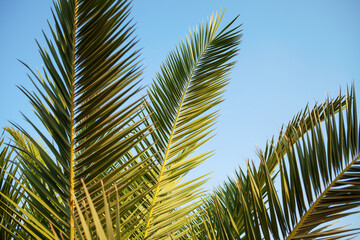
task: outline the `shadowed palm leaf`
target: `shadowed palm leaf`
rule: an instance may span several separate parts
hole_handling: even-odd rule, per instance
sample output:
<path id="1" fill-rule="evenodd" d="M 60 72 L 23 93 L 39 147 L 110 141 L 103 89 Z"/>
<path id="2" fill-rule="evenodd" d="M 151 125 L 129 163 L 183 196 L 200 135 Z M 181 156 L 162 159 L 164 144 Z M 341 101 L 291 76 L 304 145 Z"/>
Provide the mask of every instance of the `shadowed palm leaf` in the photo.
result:
<path id="1" fill-rule="evenodd" d="M 314 108 L 312 112 L 300 114 L 290 123 L 284 135 L 280 134 L 277 144 L 270 140 L 264 152 L 259 150 L 260 166 L 256 167 L 254 163 L 249 163 L 246 173 L 239 171 L 235 180 L 230 180 L 217 190 L 208 204 L 208 222 L 214 230 L 215 235 L 225 239 L 280 239 L 284 238 L 291 239 L 338 239 L 352 236 L 354 232 L 341 228 L 329 229 L 333 220 L 339 219 L 352 213 L 350 210 L 360 205 L 356 191 L 358 184 L 357 173 L 358 155 L 358 128 L 355 98 L 353 90 L 344 98 L 340 96 L 335 100 Z M 278 178 L 281 183 L 281 194 L 277 192 L 274 182 Z M 351 182 L 344 180 L 350 178 Z"/>

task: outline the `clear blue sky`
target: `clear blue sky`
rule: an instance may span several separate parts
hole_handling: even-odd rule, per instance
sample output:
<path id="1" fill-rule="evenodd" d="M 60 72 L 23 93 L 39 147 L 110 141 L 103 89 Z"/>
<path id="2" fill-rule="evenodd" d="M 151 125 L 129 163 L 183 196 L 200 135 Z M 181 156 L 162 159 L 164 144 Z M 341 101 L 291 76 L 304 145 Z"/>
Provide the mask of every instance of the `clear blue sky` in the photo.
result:
<path id="1" fill-rule="evenodd" d="M 167 54 L 188 31 L 193 26 L 220 9 L 226 9 L 223 24 L 227 23 L 239 14 L 238 23 L 243 23 L 243 39 L 237 65 L 231 76 L 232 80 L 226 92 L 226 100 L 221 106 L 221 116 L 217 125 L 217 136 L 207 145 L 206 149 L 216 149 L 216 155 L 193 173 L 193 176 L 215 170 L 207 187 L 210 188 L 225 180 L 227 175 L 232 175 L 236 167 L 243 164 L 245 158 L 255 158 L 255 146 L 263 147 L 267 138 L 278 133 L 282 124 L 286 124 L 294 115 L 308 103 L 312 106 L 315 101 L 323 101 L 327 94 L 337 95 L 341 85 L 344 89 L 347 83 L 355 82 L 360 96 L 360 0 L 310 0 L 294 1 L 218 0 L 146 1 L 134 1 L 132 15 L 137 23 L 137 34 L 141 40 L 140 45 L 143 49 L 143 63 L 146 68 L 144 85 L 149 83 Z M 34 68 L 42 66 L 34 38 L 43 43 L 41 29 L 48 30 L 46 20 L 50 18 L 51 0 L 44 1 L 14 0 L 12 1 L 0 1 L 0 67 L 1 73 L 0 84 L 0 126 L 6 126 L 8 120 L 23 123 L 20 111 L 28 115 L 31 111 L 29 103 L 14 85 L 22 85 L 32 88 L 26 76 L 27 71 L 16 59 L 20 59 Z"/>

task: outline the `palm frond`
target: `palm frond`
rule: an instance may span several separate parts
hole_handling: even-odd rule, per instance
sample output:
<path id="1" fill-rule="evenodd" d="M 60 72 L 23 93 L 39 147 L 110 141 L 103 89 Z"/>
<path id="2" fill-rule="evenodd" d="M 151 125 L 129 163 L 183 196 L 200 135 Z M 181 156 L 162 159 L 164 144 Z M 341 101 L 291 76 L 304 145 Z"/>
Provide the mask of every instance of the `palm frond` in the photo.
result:
<path id="1" fill-rule="evenodd" d="M 47 50 L 39 46 L 44 65 L 42 71 L 32 72 L 30 78 L 36 88 L 36 92 L 31 92 L 22 87 L 19 87 L 29 99 L 39 120 L 44 126 L 39 126 L 26 117 L 25 118 L 40 137 L 40 141 L 35 140 L 22 126 L 14 124 L 17 128 L 30 142 L 36 150 L 36 154 L 27 149 L 23 142 L 17 141 L 18 148 L 22 152 L 21 159 L 22 170 L 31 187 L 24 187 L 30 205 L 35 208 L 38 216 L 36 221 L 28 215 L 18 224 L 29 229 L 29 237 L 45 239 L 52 239 L 56 236 L 66 239 L 75 239 L 75 214 L 74 197 L 82 193 L 81 178 L 86 184 L 95 185 L 101 176 L 112 171 L 124 172 L 123 177 L 129 180 L 121 182 L 130 187 L 143 176 L 138 172 L 136 176 L 140 178 L 130 181 L 131 174 L 127 170 L 135 165 L 142 169 L 150 169 L 151 163 L 139 161 L 141 155 L 135 148 L 145 137 L 149 128 L 141 127 L 142 123 L 139 113 L 143 105 L 143 100 L 135 96 L 141 88 L 136 87 L 142 71 L 139 62 L 139 51 L 135 49 L 137 41 L 133 35 L 134 26 L 129 19 L 130 4 L 127 0 L 120 1 L 110 0 L 102 1 L 60 0 L 53 5 L 54 27 L 50 26 L 52 40 L 44 34 L 47 45 Z M 24 214 L 28 209 L 17 206 Z M 133 206 L 139 203 L 134 201 Z"/>
<path id="2" fill-rule="evenodd" d="M 111 214 L 111 204 L 105 193 L 105 189 L 102 188 L 103 192 L 102 197 L 105 209 L 105 214 L 106 226 L 101 224 L 101 220 L 99 215 L 92 200 L 88 191 L 85 184 L 83 183 L 84 190 L 86 196 L 85 200 L 81 201 L 82 207 L 77 199 L 75 203 L 79 217 L 79 225 L 76 226 L 78 230 L 78 236 L 80 239 L 91 240 L 93 239 L 94 233 L 97 237 L 97 239 L 104 240 L 113 240 L 121 238 L 121 234 L 120 229 L 122 228 L 120 224 L 120 201 L 118 195 L 120 194 L 115 194 L 117 198 L 116 199 L 116 205 L 113 209 L 115 210 L 117 219 L 114 225 Z M 91 219 L 93 219 L 93 223 L 95 227 L 95 231 L 91 228 L 89 219 L 89 215 L 92 215 Z M 118 191 L 115 185 L 115 192 Z M 113 228 L 115 225 L 115 229 Z"/>
<path id="3" fill-rule="evenodd" d="M 210 110 L 221 102 L 224 87 L 228 82 L 228 75 L 234 64 L 232 59 L 237 53 L 240 36 L 239 26 L 232 27 L 234 21 L 218 32 L 222 14 L 218 13 L 209 20 L 197 28 L 168 56 L 149 91 L 150 103 L 148 109 L 151 120 L 155 127 L 152 136 L 157 152 L 157 160 L 161 165 L 151 205 L 151 210 L 148 214 L 144 238 L 149 239 L 160 239 L 174 234 L 178 229 L 186 224 L 186 216 L 198 205 L 197 200 L 200 195 L 199 188 L 204 181 L 202 177 L 196 180 L 186 181 L 180 181 L 189 171 L 200 164 L 212 154 L 210 152 L 192 155 L 199 147 L 211 138 L 212 127 L 217 117 L 217 113 Z"/>
<path id="4" fill-rule="evenodd" d="M 277 192 L 274 177 L 269 170 L 267 162 L 268 156 L 277 151 L 270 141 L 264 152 L 260 150 L 258 154 L 261 161 L 259 169 L 248 166 L 247 175 L 251 179 L 250 183 L 251 189 L 249 196 L 249 202 L 254 202 L 249 219 L 244 219 L 248 227 L 245 232 L 248 239 L 256 239 L 256 236 L 264 236 L 266 240 L 271 237 L 277 239 L 283 238 L 290 239 L 347 239 L 357 233 L 356 229 L 349 229 L 341 227 L 332 227 L 333 221 L 355 213 L 351 210 L 359 206 L 357 192 L 352 190 L 357 188 L 356 175 L 358 166 L 359 152 L 358 126 L 356 109 L 355 92 L 354 88 L 347 94 L 345 104 L 341 103 L 339 108 L 343 109 L 337 113 L 332 107 L 323 110 L 324 122 L 322 122 L 318 111 L 312 116 L 311 125 L 301 129 L 304 134 L 299 135 L 294 127 L 293 141 L 284 138 L 284 148 L 281 154 L 275 154 L 279 167 L 280 193 Z M 260 170 L 265 173 L 265 198 L 259 194 L 260 189 L 259 178 Z M 345 182 L 343 176 L 350 176 L 348 171 L 356 173 L 349 184 Z M 344 181 L 344 187 L 338 186 Z"/>
<path id="5" fill-rule="evenodd" d="M 285 235 L 288 228 L 287 222 L 281 218 L 282 211 L 281 207 L 276 205 L 281 202 L 272 183 L 276 177 L 280 175 L 279 162 L 279 158 L 286 158 L 288 153 L 286 150 L 296 145 L 311 132 L 311 126 L 327 121 L 334 115 L 339 114 L 353 99 L 349 96 L 341 96 L 331 101 L 327 101 L 319 106 L 315 106 L 311 111 L 307 107 L 293 118 L 284 131 L 280 132 L 279 137 L 276 143 L 271 140 L 262 154 L 263 163 L 258 168 L 254 163 L 249 162 L 247 171 L 236 172 L 236 178 L 228 180 L 224 185 L 217 189 L 211 198 L 206 209 L 211 220 L 211 225 L 215 230 L 216 236 L 225 239 L 256 239 L 260 238 L 270 239 L 270 235 L 275 238 L 280 238 L 281 234 Z M 272 209 L 268 204 L 273 204 Z"/>
<path id="6" fill-rule="evenodd" d="M 286 150 L 291 157 L 280 160 L 282 184 L 283 206 L 285 213 L 289 212 L 287 218 L 292 218 L 290 226 L 291 231 L 287 238 L 292 239 L 312 238 L 316 239 L 320 237 L 335 237 L 339 240 L 354 234 L 353 229 L 345 229 L 337 227 L 331 227 L 331 223 L 334 221 L 355 213 L 354 208 L 360 206 L 359 195 L 360 177 L 359 173 L 360 159 L 359 123 L 357 119 L 357 113 L 355 95 L 355 89 L 352 88 L 347 101 L 344 112 L 340 112 L 336 118 L 332 109 L 326 112 L 328 117 L 324 125 L 317 124 L 311 127 L 310 134 L 301 142 L 297 141 L 296 147 Z M 286 165 L 296 167 L 296 171 L 288 171 Z"/>

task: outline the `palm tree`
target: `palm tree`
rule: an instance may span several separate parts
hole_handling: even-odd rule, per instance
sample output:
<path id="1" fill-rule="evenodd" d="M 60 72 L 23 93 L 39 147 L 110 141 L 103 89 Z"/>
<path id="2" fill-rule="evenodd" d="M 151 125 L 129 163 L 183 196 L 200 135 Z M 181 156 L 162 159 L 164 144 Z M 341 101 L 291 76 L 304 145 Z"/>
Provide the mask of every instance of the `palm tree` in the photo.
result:
<path id="1" fill-rule="evenodd" d="M 1 186 L 0 232 L 4 239 L 240 239 L 303 239 L 351 237 L 354 231 L 320 225 L 351 214 L 352 209 L 358 206 L 359 161 L 358 156 L 358 127 L 354 89 L 311 109 L 300 112 L 284 130 L 277 140 L 269 141 L 264 151 L 258 150 L 259 163 L 249 161 L 247 170 L 237 172 L 237 178 L 226 183 L 209 196 L 200 189 L 207 176 L 185 181 L 185 175 L 212 155 L 212 152 L 199 153 L 198 149 L 212 137 L 213 127 L 218 115 L 214 108 L 223 101 L 222 95 L 234 63 L 241 37 L 240 25 L 234 25 L 235 19 L 219 31 L 223 13 L 218 13 L 192 31 L 167 58 L 144 97 L 140 82 L 142 73 L 133 25 L 129 19 L 131 4 L 125 0 L 59 0 L 53 8 L 54 26 L 50 26 L 51 38 L 45 36 L 47 50 L 38 46 L 45 66 L 40 72 L 29 69 L 36 93 L 19 87 L 29 99 L 42 126 L 23 116 L 39 136 L 35 137 L 21 126 L 13 123 L 15 128 L 5 128 L 13 141 L 1 151 Z M 278 192 L 275 180 L 281 183 Z"/>

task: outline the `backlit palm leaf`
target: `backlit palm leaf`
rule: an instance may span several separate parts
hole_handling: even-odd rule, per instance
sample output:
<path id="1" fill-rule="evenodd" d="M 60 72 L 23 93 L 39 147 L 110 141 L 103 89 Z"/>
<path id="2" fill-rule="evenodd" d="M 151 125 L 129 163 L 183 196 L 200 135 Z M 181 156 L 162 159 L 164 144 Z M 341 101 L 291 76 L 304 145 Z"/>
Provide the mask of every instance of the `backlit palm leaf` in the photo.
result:
<path id="1" fill-rule="evenodd" d="M 54 26 L 50 28 L 51 38 L 44 35 L 47 45 L 47 49 L 39 47 L 45 67 L 29 76 L 35 87 L 35 92 L 19 87 L 29 99 L 42 126 L 25 117 L 39 137 L 33 137 L 21 126 L 14 124 L 17 130 L 6 128 L 13 140 L 12 149 L 0 140 L 0 238 L 9 239 L 232 239 L 335 239 L 352 238 L 357 232 L 347 228 L 332 226 L 333 221 L 352 214 L 360 204 L 359 198 L 360 180 L 359 130 L 354 88 L 347 94 L 298 114 L 280 134 L 278 139 L 268 141 L 264 151 L 258 150 L 259 164 L 249 161 L 246 169 L 236 173 L 236 177 L 215 190 L 213 195 L 203 199 L 202 185 L 206 180 L 204 175 L 189 181 L 185 175 L 208 158 L 212 152 L 199 153 L 198 149 L 212 137 L 213 126 L 218 115 L 214 108 L 223 100 L 222 95 L 227 84 L 241 37 L 240 26 L 233 26 L 236 19 L 219 31 L 222 15 L 218 13 L 195 29 L 166 59 L 144 99 L 136 97 L 140 90 L 137 86 L 142 71 L 139 65 L 139 51 L 135 49 L 134 27 L 129 19 L 130 5 L 127 0 L 58 0 L 53 9 Z"/>
<path id="2" fill-rule="evenodd" d="M 31 187 L 23 186 L 30 201 L 40 217 L 36 219 L 28 214 L 20 224 L 28 229 L 29 237 L 40 239 L 54 239 L 54 233 L 61 238 L 75 239 L 75 215 L 74 196 L 81 194 L 82 185 L 80 179 L 91 185 L 96 184 L 95 180 L 104 174 L 121 167 L 124 172 L 138 163 L 135 157 L 140 157 L 136 152 L 135 147 L 146 135 L 147 128 L 138 128 L 142 124 L 138 114 L 142 106 L 142 100 L 131 100 L 140 89 L 136 87 L 141 71 L 137 60 L 139 53 L 134 48 L 136 41 L 132 35 L 134 29 L 128 18 L 130 6 L 127 1 L 107 0 L 103 1 L 59 0 L 54 7 L 54 27 L 50 27 L 53 41 L 45 36 L 48 45 L 46 50 L 40 47 L 40 53 L 44 63 L 43 71 L 35 73 L 30 77 L 38 92 L 30 92 L 23 88 L 20 89 L 28 96 L 43 127 L 38 126 L 25 117 L 39 135 L 46 150 L 20 126 L 16 125 L 38 151 L 39 157 L 24 147 L 20 149 L 29 157 L 22 157 L 22 167 Z M 6 204 L 19 208 L 8 200 Z M 150 164 L 144 164 L 142 168 L 149 168 Z M 22 209 L 22 213 L 26 214 L 26 209 Z M 131 183 L 125 183 L 132 187 Z"/>
<path id="3" fill-rule="evenodd" d="M 209 140 L 212 126 L 217 118 L 217 113 L 209 110 L 221 102 L 224 87 L 228 82 L 228 75 L 234 64 L 232 59 L 237 53 L 240 36 L 239 26 L 232 27 L 232 22 L 222 30 L 218 32 L 222 14 L 217 14 L 205 23 L 207 24 L 202 24 L 191 33 L 167 58 L 149 91 L 150 103 L 148 109 L 151 119 L 155 127 L 152 138 L 158 151 L 157 160 L 161 164 L 150 212 L 147 217 L 147 223 L 144 238 L 149 239 L 160 239 L 166 236 L 176 238 L 175 232 L 187 223 L 186 216 L 198 205 L 197 200 L 200 195 L 199 188 L 204 181 L 201 176 L 198 180 L 182 181 L 182 177 L 189 171 L 200 164 L 212 154 L 204 153 L 193 155 L 197 148 Z"/>

